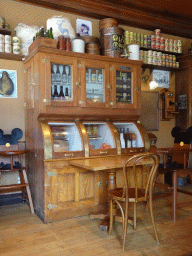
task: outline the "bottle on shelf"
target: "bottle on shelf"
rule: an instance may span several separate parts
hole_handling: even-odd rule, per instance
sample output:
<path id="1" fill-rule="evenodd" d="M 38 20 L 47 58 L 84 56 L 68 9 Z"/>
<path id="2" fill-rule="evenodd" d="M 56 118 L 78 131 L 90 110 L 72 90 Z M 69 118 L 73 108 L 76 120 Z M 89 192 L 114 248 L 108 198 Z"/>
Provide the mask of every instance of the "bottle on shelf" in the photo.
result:
<path id="1" fill-rule="evenodd" d="M 57 89 L 57 85 L 55 85 L 54 88 L 53 100 L 58 100 L 58 95 L 59 97 Z"/>
<path id="2" fill-rule="evenodd" d="M 67 86 L 65 89 L 65 96 L 66 100 L 69 99 L 69 94 Z"/>
<path id="3" fill-rule="evenodd" d="M 52 27 L 50 27 L 48 35 L 48 39 L 49 38 L 53 39 L 53 32 Z"/>
<path id="4" fill-rule="evenodd" d="M 58 100 L 64 100 L 65 96 L 64 97 L 63 86 L 60 86 L 60 92 L 58 96 Z"/>
<path id="5" fill-rule="evenodd" d="M 124 134 L 122 129 L 120 129 L 120 137 L 121 147 L 124 148 L 125 148 L 125 143 Z"/>

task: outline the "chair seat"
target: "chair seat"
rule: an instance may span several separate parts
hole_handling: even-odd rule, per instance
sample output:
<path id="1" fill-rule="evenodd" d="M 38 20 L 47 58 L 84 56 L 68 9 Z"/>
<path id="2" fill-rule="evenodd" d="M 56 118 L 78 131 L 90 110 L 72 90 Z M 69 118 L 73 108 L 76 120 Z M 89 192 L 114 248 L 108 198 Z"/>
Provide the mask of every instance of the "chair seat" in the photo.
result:
<path id="1" fill-rule="evenodd" d="M 114 198 L 118 198 L 118 199 L 122 198 L 124 191 L 124 189 L 122 188 L 115 188 L 117 189 L 113 189 L 109 191 L 109 194 Z M 133 199 L 135 199 L 135 188 L 130 188 L 132 187 L 128 188 L 128 192 L 129 200 L 130 201 Z M 138 199 L 144 198 L 145 196 L 145 190 L 143 189 L 138 188 L 138 192 L 137 193 Z"/>

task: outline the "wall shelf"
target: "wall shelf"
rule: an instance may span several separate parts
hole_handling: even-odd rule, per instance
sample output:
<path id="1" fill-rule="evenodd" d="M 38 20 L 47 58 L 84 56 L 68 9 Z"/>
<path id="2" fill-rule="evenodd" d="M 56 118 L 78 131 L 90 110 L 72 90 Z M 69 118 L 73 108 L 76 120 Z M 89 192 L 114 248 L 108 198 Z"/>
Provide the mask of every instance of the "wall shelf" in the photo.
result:
<path id="1" fill-rule="evenodd" d="M 160 52 L 171 55 L 181 56 L 183 54 L 181 53 L 167 51 L 156 49 L 141 47 L 140 46 L 140 50 L 148 51 L 149 50 Z"/>
<path id="2" fill-rule="evenodd" d="M 11 35 L 11 30 L 3 29 L 5 28 L 0 28 L 0 34 L 9 35 Z"/>
<path id="3" fill-rule="evenodd" d="M 0 59 L 5 59 L 9 60 L 22 61 L 25 57 L 25 56 L 20 54 L 6 53 L 2 52 L 4 53 L 0 53 Z"/>

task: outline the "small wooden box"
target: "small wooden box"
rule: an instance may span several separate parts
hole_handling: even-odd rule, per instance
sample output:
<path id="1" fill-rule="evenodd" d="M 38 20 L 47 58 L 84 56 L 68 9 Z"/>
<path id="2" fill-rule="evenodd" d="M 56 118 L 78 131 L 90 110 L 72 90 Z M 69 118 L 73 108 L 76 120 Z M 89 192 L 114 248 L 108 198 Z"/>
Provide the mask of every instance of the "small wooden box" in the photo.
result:
<path id="1" fill-rule="evenodd" d="M 29 47 L 29 53 L 34 49 L 41 46 L 42 47 L 47 47 L 56 49 L 57 47 L 57 41 L 56 39 L 52 39 L 44 37 L 42 37 L 38 36 L 35 40 Z"/>

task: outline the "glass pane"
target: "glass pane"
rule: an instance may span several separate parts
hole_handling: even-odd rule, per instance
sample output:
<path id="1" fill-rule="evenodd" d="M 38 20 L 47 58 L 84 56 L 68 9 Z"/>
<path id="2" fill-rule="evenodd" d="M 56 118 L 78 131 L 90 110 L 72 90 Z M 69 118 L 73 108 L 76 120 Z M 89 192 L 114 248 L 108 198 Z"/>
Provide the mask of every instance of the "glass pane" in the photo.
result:
<path id="1" fill-rule="evenodd" d="M 80 134 L 78 129 L 74 123 L 49 123 L 49 124 L 51 128 L 53 138 L 54 152 L 74 151 L 82 151 L 82 143 Z"/>
<path id="2" fill-rule="evenodd" d="M 113 137 L 109 128 L 107 124 L 103 123 L 84 123 L 86 129 L 88 134 L 89 139 L 89 143 L 90 149 L 104 149 L 115 148 L 115 145 Z"/>
<path id="3" fill-rule="evenodd" d="M 94 102 L 104 102 L 104 71 L 103 69 L 95 68 L 86 68 L 86 97 L 87 101 Z"/>
<path id="4" fill-rule="evenodd" d="M 144 144 L 140 133 L 137 127 L 134 123 L 114 123 L 114 124 L 118 131 L 120 135 L 120 140 L 122 149 L 123 148 L 140 147 L 144 147 Z"/>
<path id="5" fill-rule="evenodd" d="M 72 92 L 72 66 L 70 65 L 65 65 L 61 64 L 51 63 L 51 78 L 52 100 L 72 100 L 73 97 Z"/>
<path id="6" fill-rule="evenodd" d="M 123 103 L 132 103 L 132 83 L 131 72 L 120 71 L 116 71 L 116 102 Z"/>

